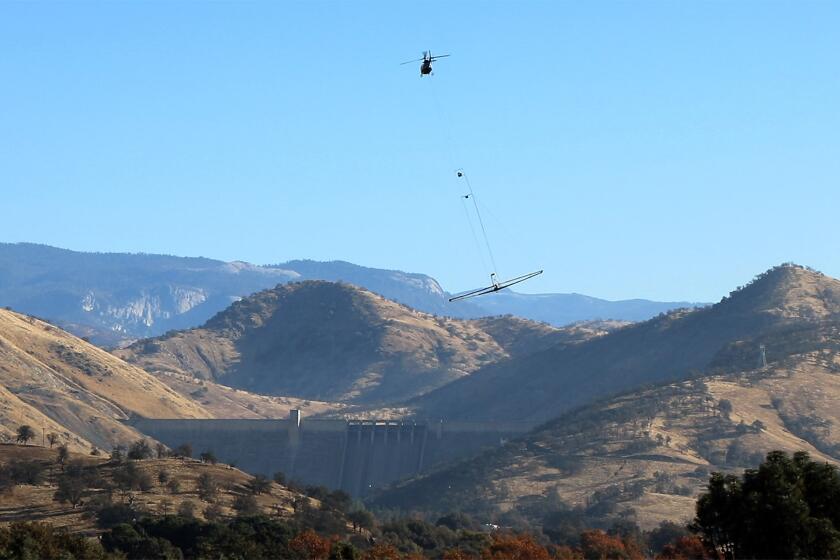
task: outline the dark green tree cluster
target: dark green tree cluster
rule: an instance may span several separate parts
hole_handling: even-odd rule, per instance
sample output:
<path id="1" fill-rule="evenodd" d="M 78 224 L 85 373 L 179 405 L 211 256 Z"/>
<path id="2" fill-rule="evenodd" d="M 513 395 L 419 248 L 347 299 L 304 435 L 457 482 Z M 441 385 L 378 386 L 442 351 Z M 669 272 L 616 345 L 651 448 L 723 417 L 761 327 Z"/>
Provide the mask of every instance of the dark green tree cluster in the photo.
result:
<path id="1" fill-rule="evenodd" d="M 69 466 L 58 478 L 57 483 L 57 489 L 54 495 L 55 499 L 62 503 L 69 503 L 75 509 L 83 500 L 87 494 L 90 487 L 95 484 L 95 479 L 89 475 L 90 471 L 86 471 L 83 466 L 74 464 Z"/>
<path id="2" fill-rule="evenodd" d="M 726 559 L 741 558 L 785 559 L 806 558 L 840 558 L 840 474 L 835 466 L 814 461 L 804 452 L 795 453 L 792 457 L 781 451 L 772 451 L 758 468 L 746 470 L 742 477 L 712 473 L 707 491 L 697 501 L 697 514 L 693 527 L 709 545 L 722 553 Z"/>
<path id="3" fill-rule="evenodd" d="M 16 441 L 25 445 L 27 445 L 29 441 L 35 438 L 36 434 L 35 430 L 31 426 L 27 425 L 22 425 L 18 427 L 16 434 Z"/>
<path id="4" fill-rule="evenodd" d="M 65 530 L 57 529 L 48 524 L 16 522 L 4 527 L 0 527 L 0 560 L 24 559 L 57 560 L 73 559 L 78 560 L 103 560 L 109 557 L 104 550 L 101 545 L 82 536 L 68 534 Z"/>
<path id="5" fill-rule="evenodd" d="M 128 459 L 133 460 L 144 460 L 152 458 L 154 456 L 154 452 L 148 441 L 143 439 L 134 442 L 129 448 L 127 455 Z"/>
<path id="6" fill-rule="evenodd" d="M 43 482 L 46 469 L 46 465 L 38 461 L 30 460 L 13 460 L 8 463 L 0 465 L 0 493 L 11 490 L 13 486 L 26 484 L 29 485 L 38 485 Z"/>

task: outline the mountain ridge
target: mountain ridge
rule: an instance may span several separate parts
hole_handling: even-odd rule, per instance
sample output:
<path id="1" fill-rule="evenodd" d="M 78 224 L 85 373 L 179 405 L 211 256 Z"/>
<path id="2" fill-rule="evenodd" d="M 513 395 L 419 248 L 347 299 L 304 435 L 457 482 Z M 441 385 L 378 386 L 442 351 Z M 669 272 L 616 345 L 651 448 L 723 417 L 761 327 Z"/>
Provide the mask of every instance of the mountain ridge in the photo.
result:
<path id="1" fill-rule="evenodd" d="M 840 398 L 840 282 L 805 268 L 788 265 L 771 269 L 723 299 L 727 310 L 755 316 L 751 329 L 745 329 L 714 352 L 706 367 L 680 379 L 661 379 L 648 386 L 631 388 L 616 395 L 604 395 L 566 410 L 533 431 L 497 449 L 445 467 L 429 475 L 405 481 L 371 499 L 375 506 L 430 512 L 458 509 L 506 524 L 518 520 L 553 530 L 573 515 L 605 528 L 618 519 L 630 519 L 649 529 L 664 521 L 690 521 L 697 494 L 704 489 L 711 471 L 733 472 L 755 466 L 769 450 L 806 451 L 818 460 L 840 465 L 840 416 L 835 402 Z M 577 346 L 604 345 L 626 330 L 641 329 L 645 325 L 636 325 Z M 698 315 L 718 313 L 719 309 L 693 311 Z M 646 342 L 653 345 L 663 341 L 652 334 Z M 516 396 L 502 388 L 499 392 L 509 399 Z M 433 491 L 445 483 L 447 492 Z M 662 327 L 655 319 L 648 323 Z"/>
<path id="2" fill-rule="evenodd" d="M 204 326 L 138 342 L 114 354 L 153 373 L 189 374 L 251 391 L 330 401 L 365 403 L 394 403 L 468 374 L 484 364 L 531 352 L 562 342 L 568 343 L 603 333 L 578 327 L 564 330 L 512 316 L 469 320 L 440 317 L 412 309 L 354 285 L 321 281 L 286 283 L 244 298 L 205 322 Z"/>
<path id="3" fill-rule="evenodd" d="M 283 282 L 305 280 L 325 280 L 350 282 L 425 312 L 462 318 L 511 314 L 560 326 L 580 321 L 609 319 L 634 321 L 648 318 L 664 310 L 694 304 L 683 302 L 654 302 L 643 300 L 611 302 L 590 297 L 565 294 L 546 294 L 535 296 L 504 291 L 487 298 L 478 298 L 453 305 L 448 302 L 448 294 L 437 281 L 427 275 L 365 267 L 342 261 L 323 262 L 304 260 L 261 266 L 238 261 L 228 262 L 200 257 L 118 253 L 87 253 L 28 243 L 0 243 L 0 306 L 9 306 L 26 314 L 44 317 L 80 336 L 84 336 L 100 345 L 112 347 L 131 340 L 197 326 L 238 299 Z"/>
<path id="4" fill-rule="evenodd" d="M 635 386 L 686 378 L 694 370 L 704 370 L 724 346 L 739 339 L 753 337 L 788 324 L 830 318 L 840 314 L 840 281 L 794 265 L 781 265 L 759 275 L 755 281 L 725 297 L 718 304 L 692 310 L 676 310 L 574 346 L 551 348 L 517 359 L 490 365 L 473 374 L 409 402 L 425 416 L 470 420 L 480 420 L 490 417 L 521 417 L 528 420 L 544 421 L 586 401 L 625 391 Z"/>

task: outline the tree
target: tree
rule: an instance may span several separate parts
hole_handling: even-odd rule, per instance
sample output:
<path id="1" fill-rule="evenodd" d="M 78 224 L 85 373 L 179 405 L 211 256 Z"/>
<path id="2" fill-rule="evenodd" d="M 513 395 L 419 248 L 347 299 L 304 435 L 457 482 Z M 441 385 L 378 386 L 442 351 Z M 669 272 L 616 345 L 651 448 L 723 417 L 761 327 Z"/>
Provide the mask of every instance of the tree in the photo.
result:
<path id="1" fill-rule="evenodd" d="M 57 457 L 56 461 L 63 469 L 69 457 L 69 451 L 67 445 L 63 444 L 57 448 Z"/>
<path id="2" fill-rule="evenodd" d="M 733 410 L 732 402 L 726 399 L 721 399 L 718 404 L 718 408 L 721 414 L 724 418 L 729 419 L 730 415 Z"/>
<path id="3" fill-rule="evenodd" d="M 533 536 L 522 534 L 494 533 L 491 538 L 491 544 L 483 551 L 482 558 L 489 560 L 550 560 L 551 556 L 545 548 L 534 541 Z"/>
<path id="4" fill-rule="evenodd" d="M 152 489 L 153 485 L 150 474 L 139 469 L 134 462 L 128 462 L 113 472 L 113 479 L 119 489 L 125 494 L 132 490 L 137 490 L 148 491 Z"/>
<path id="5" fill-rule="evenodd" d="M 64 475 L 58 479 L 58 487 L 54 495 L 55 499 L 62 503 L 70 503 L 74 509 L 81 503 L 83 498 L 86 494 L 87 490 L 85 483 L 80 477 Z"/>
<path id="6" fill-rule="evenodd" d="M 758 469 L 747 469 L 741 477 L 712 473 L 706 492 L 698 498 L 695 519 L 692 527 L 703 539 L 706 544 L 722 553 L 725 558 L 827 558 L 840 557 L 840 475 L 833 465 L 812 461 L 807 453 L 799 452 L 790 457 L 780 450 L 769 453 Z"/>
<path id="7" fill-rule="evenodd" d="M 649 532 L 647 540 L 651 549 L 656 552 L 661 552 L 665 546 L 674 543 L 681 537 L 685 537 L 690 535 L 688 528 L 683 525 L 668 521 L 662 521 L 657 527 Z"/>
<path id="8" fill-rule="evenodd" d="M 157 478 L 161 486 L 164 486 L 170 479 L 170 475 L 169 471 L 165 469 L 161 469 L 158 473 Z"/>
<path id="9" fill-rule="evenodd" d="M 202 473 L 199 477 L 197 482 L 198 490 L 198 494 L 201 500 L 208 502 L 212 502 L 216 497 L 218 493 L 218 483 L 215 478 L 207 473 Z"/>
<path id="10" fill-rule="evenodd" d="M 478 560 L 478 557 L 465 551 L 461 549 L 456 547 L 445 551 L 442 556 L 442 560 Z"/>
<path id="11" fill-rule="evenodd" d="M 655 558 L 655 560 L 713 560 L 717 558 L 717 555 L 711 555 L 699 537 L 695 535 L 677 537 L 673 542 L 663 546 L 660 553 Z"/>
<path id="12" fill-rule="evenodd" d="M 247 484 L 247 486 L 251 493 L 255 495 L 259 495 L 270 490 L 271 486 L 271 482 L 263 475 L 259 474 L 253 477 Z"/>
<path id="13" fill-rule="evenodd" d="M 190 443 L 184 443 L 179 446 L 173 450 L 173 454 L 177 457 L 187 458 L 191 458 L 193 454 L 193 450 Z"/>
<path id="14" fill-rule="evenodd" d="M 442 516 L 435 521 L 435 525 L 446 527 L 453 531 L 461 529 L 476 531 L 480 529 L 480 525 L 472 518 L 468 515 L 462 512 L 453 512 Z"/>
<path id="15" fill-rule="evenodd" d="M 397 548 L 389 544 L 376 544 L 364 553 L 363 560 L 400 560 L 402 556 Z M 524 556 L 521 560 L 527 560 Z"/>
<path id="16" fill-rule="evenodd" d="M 98 509 L 96 513 L 97 519 L 97 525 L 101 528 L 110 528 L 125 523 L 130 523 L 136 518 L 137 512 L 131 506 L 124 504 L 106 504 Z"/>
<path id="17" fill-rule="evenodd" d="M 579 550 L 571 548 L 572 547 L 566 545 L 562 545 L 555 548 L 554 552 L 556 560 L 585 560 Z"/>
<path id="18" fill-rule="evenodd" d="M 223 517 L 223 512 L 221 508 L 218 504 L 212 503 L 204 509 L 203 514 L 206 520 L 213 522 L 221 520 Z"/>
<path id="19" fill-rule="evenodd" d="M 164 458 L 168 456 L 168 450 L 165 445 L 159 442 L 155 444 L 155 450 L 157 458 Z"/>
<path id="20" fill-rule="evenodd" d="M 0 465 L 0 494 L 6 493 L 12 490 L 15 485 L 15 481 L 12 474 L 10 467 L 7 465 Z"/>
<path id="21" fill-rule="evenodd" d="M 168 498 L 163 498 L 159 503 L 159 507 L 160 511 L 163 516 L 167 516 L 169 514 L 169 510 L 173 507 L 173 501 Z"/>
<path id="22" fill-rule="evenodd" d="M 123 553 L 119 556 L 131 559 L 147 559 L 174 560 L 182 558 L 182 552 L 167 539 L 148 535 L 142 528 L 126 524 L 122 524 L 113 528 L 102 536 L 102 544 L 108 551 Z"/>
<path id="23" fill-rule="evenodd" d="M 106 556 L 105 552 L 99 543 L 84 536 L 70 534 L 66 529 L 54 527 L 47 523 L 34 523 L 15 522 L 0 528 L 0 557 L 5 558 L 36 559 L 46 559 L 71 558 L 79 560 L 105 560 Z"/>
<path id="24" fill-rule="evenodd" d="M 174 495 L 179 493 L 181 486 L 180 482 L 176 479 L 172 479 L 167 482 L 166 487 L 169 492 Z"/>
<path id="25" fill-rule="evenodd" d="M 619 537 L 609 535 L 599 530 L 583 531 L 580 537 L 581 541 L 581 550 L 586 560 L 617 559 L 641 559 L 645 557 L 637 551 L 633 550 L 629 550 L 624 541 Z"/>
<path id="26" fill-rule="evenodd" d="M 202 452 L 199 457 L 202 462 L 212 464 L 217 464 L 217 459 L 214 453 L 210 450 L 205 450 L 207 451 Z"/>
<path id="27" fill-rule="evenodd" d="M 352 496 L 341 490 L 334 490 L 322 498 L 322 503 L 327 507 L 343 512 L 349 511 L 352 504 Z"/>
<path id="28" fill-rule="evenodd" d="M 153 455 L 153 451 L 147 440 L 141 439 L 134 442 L 130 447 L 127 455 L 129 460 L 141 460 L 150 459 Z"/>
<path id="29" fill-rule="evenodd" d="M 120 444 L 113 446 L 110 456 L 110 461 L 116 463 L 120 463 L 124 460 L 125 456 L 125 447 Z"/>
<path id="30" fill-rule="evenodd" d="M 39 485 L 43 482 L 45 467 L 42 463 L 35 461 L 9 461 L 8 467 L 12 480 L 17 484 Z"/>
<path id="31" fill-rule="evenodd" d="M 100 478 L 95 470 L 86 468 L 83 463 L 76 461 L 67 465 L 57 482 L 58 488 L 53 497 L 62 503 L 70 503 L 74 509 L 81 503 L 83 498 L 89 494 L 89 489 L 96 486 L 102 486 L 104 482 Z"/>
<path id="32" fill-rule="evenodd" d="M 274 473 L 273 478 L 274 482 L 283 486 L 287 486 L 286 485 L 287 480 L 285 475 L 282 471 L 278 471 Z"/>
<path id="33" fill-rule="evenodd" d="M 257 515 L 261 512 L 255 497 L 249 494 L 244 494 L 236 496 L 232 505 L 233 509 L 237 511 L 238 515 L 244 517 Z"/>
<path id="34" fill-rule="evenodd" d="M 57 443 L 59 439 L 58 435 L 52 432 L 51 432 L 47 434 L 46 438 L 49 444 L 50 448 L 51 448 Z"/>
<path id="35" fill-rule="evenodd" d="M 316 533 L 310 529 L 302 532 L 295 536 L 289 543 L 289 548 L 304 558 L 312 560 L 328 560 L 330 553 L 332 547 L 330 541 L 321 537 Z"/>
<path id="36" fill-rule="evenodd" d="M 35 437 L 35 432 L 31 426 L 25 424 L 18 427 L 16 434 L 16 441 L 25 445 L 31 440 Z"/>
<path id="37" fill-rule="evenodd" d="M 147 472 L 141 471 L 139 475 L 138 482 L 138 486 L 141 491 L 145 492 L 149 492 L 154 488 L 152 476 Z"/>
<path id="38" fill-rule="evenodd" d="M 194 502 L 188 500 L 181 503 L 178 508 L 177 515 L 184 518 L 191 519 L 195 517 L 195 506 Z"/>
<path id="39" fill-rule="evenodd" d="M 349 520 L 353 525 L 354 531 L 360 531 L 363 529 L 369 529 L 373 527 L 375 519 L 372 513 L 363 509 L 351 511 L 347 516 Z"/>

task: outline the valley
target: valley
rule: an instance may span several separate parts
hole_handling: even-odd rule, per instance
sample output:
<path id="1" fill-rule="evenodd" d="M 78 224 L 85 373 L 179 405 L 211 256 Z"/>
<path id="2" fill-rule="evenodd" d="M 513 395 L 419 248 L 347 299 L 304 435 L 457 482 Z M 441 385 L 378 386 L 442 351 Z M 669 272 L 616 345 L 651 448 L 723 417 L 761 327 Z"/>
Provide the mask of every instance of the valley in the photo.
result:
<path id="1" fill-rule="evenodd" d="M 285 472 L 292 480 L 346 491 L 376 509 L 442 513 L 458 510 L 499 525 L 541 527 L 545 532 L 570 515 L 597 527 L 622 518 L 650 531 L 664 520 L 688 522 L 711 471 L 733 472 L 754 465 L 771 450 L 806 451 L 817 460 L 837 464 L 840 458 L 836 405 L 840 390 L 840 282 L 803 267 L 785 264 L 765 272 L 712 307 L 671 311 L 644 322 L 599 321 L 559 328 L 510 316 L 460 319 L 423 313 L 356 286 L 316 280 L 284 284 L 240 299 L 201 326 L 140 341 L 108 353 L 45 322 L 10 311 L 0 311 L 0 366 L 5 394 L 2 426 L 8 442 L 22 423 L 53 432 L 75 454 L 129 444 L 145 436 L 173 448 L 185 443 L 261 475 Z"/>

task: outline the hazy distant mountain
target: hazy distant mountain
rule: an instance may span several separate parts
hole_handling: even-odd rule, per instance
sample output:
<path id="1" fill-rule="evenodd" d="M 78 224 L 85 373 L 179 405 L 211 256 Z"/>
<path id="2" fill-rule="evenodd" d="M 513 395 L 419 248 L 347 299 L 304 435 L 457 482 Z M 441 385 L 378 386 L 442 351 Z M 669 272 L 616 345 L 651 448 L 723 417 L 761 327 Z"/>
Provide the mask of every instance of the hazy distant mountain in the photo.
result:
<path id="1" fill-rule="evenodd" d="M 84 253 L 31 244 L 0 244 L 0 304 L 25 313 L 46 318 L 98 342 L 148 336 L 199 324 L 240 297 L 298 277 L 294 272 L 275 268 L 263 268 L 244 263 L 227 263 L 209 259 L 137 254 Z"/>
<path id="2" fill-rule="evenodd" d="M 580 321 L 601 320 L 642 321 L 673 309 L 697 307 L 705 304 L 686 302 L 659 302 L 641 299 L 610 301 L 580 294 L 522 294 L 512 291 L 503 291 L 492 295 L 471 300 L 474 305 L 480 308 L 483 313 L 491 315 L 502 314 L 511 314 L 556 325 L 565 325 Z"/>
<path id="3" fill-rule="evenodd" d="M 490 365 L 473 374 L 430 393 L 413 403 L 423 415 L 451 419 L 480 419 L 513 418 L 538 421 L 547 420 L 563 412 L 596 399 L 645 385 L 686 378 L 693 371 L 701 371 L 709 367 L 721 351 L 733 342 L 764 335 L 787 326 L 827 319 L 840 315 L 840 281 L 790 264 L 772 269 L 715 305 L 700 309 L 675 311 L 575 346 L 556 347 L 515 359 Z"/>
<path id="4" fill-rule="evenodd" d="M 448 302 L 448 293 L 432 278 L 426 275 L 363 267 L 345 262 L 292 261 L 272 266 L 258 266 L 242 262 L 225 262 L 212 259 L 139 254 L 85 253 L 26 243 L 0 244 L 0 306 L 9 306 L 16 310 L 49 319 L 74 333 L 102 345 L 114 345 L 124 340 L 159 335 L 169 330 L 196 327 L 241 297 L 290 281 L 301 280 L 341 281 L 361 286 L 385 297 L 425 312 L 464 318 L 508 314 L 546 322 L 559 326 L 579 321 L 606 319 L 637 321 L 648 318 L 665 310 L 692 305 L 684 302 L 666 303 L 637 300 L 610 302 L 575 294 L 527 295 L 505 292 L 454 304 Z"/>
<path id="5" fill-rule="evenodd" d="M 448 302 L 449 293 L 443 290 L 439 283 L 429 276 L 398 271 L 369 268 L 341 261 L 323 262 L 296 260 L 275 265 L 281 269 L 295 271 L 304 279 L 313 279 L 344 282 L 357 285 L 419 310 L 434 314 L 465 318 L 474 318 L 484 316 L 511 315 L 561 326 L 583 321 L 602 320 L 641 321 L 672 309 L 702 306 L 703 304 L 688 302 L 659 302 L 641 299 L 610 301 L 579 294 L 523 294 L 508 290 L 486 296 L 452 303 Z"/>
<path id="6" fill-rule="evenodd" d="M 357 403 L 393 403 L 415 396 L 467 375 L 490 363 L 534 352 L 562 343 L 573 343 L 606 333 L 602 330 L 577 328 L 560 329 L 510 316 L 468 320 L 441 317 L 423 313 L 348 284 L 319 281 L 308 281 L 284 285 L 248 296 L 210 319 L 203 327 L 139 341 L 115 354 L 153 373 L 189 374 L 258 393 Z"/>

